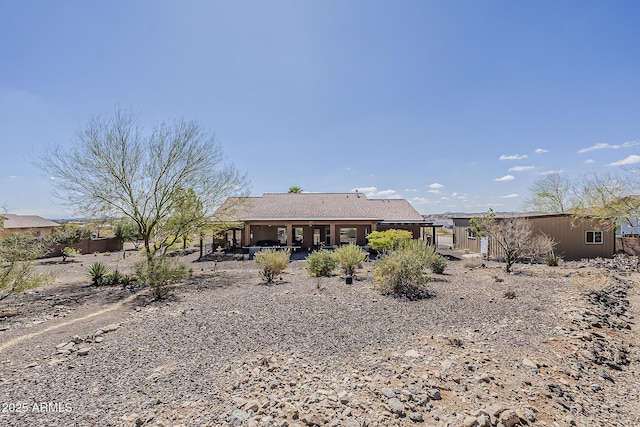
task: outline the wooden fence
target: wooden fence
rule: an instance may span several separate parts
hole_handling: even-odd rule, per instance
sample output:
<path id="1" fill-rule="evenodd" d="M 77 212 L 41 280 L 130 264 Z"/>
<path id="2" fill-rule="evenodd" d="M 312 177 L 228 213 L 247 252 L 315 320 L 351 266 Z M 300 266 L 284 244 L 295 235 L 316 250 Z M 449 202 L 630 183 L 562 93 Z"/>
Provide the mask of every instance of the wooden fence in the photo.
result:
<path id="1" fill-rule="evenodd" d="M 114 238 L 102 238 L 98 239 L 91 239 L 83 240 L 79 242 L 71 244 L 61 244 L 52 246 L 48 252 L 44 257 L 45 258 L 57 257 L 62 256 L 62 251 L 65 247 L 69 247 L 77 249 L 83 254 L 89 254 L 97 252 L 108 252 L 121 251 L 123 248 L 123 242 Z"/>

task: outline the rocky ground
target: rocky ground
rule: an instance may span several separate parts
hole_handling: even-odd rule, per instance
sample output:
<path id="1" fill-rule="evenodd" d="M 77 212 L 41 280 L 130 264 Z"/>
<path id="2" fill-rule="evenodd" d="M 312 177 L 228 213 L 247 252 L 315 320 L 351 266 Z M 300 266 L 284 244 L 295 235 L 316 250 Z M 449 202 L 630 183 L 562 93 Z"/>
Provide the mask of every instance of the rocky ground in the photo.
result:
<path id="1" fill-rule="evenodd" d="M 195 262 L 195 254 L 183 258 L 195 271 L 192 279 L 175 287 L 172 298 L 154 302 L 145 288 L 91 287 L 85 270 L 97 260 L 127 273 L 138 255 L 84 255 L 64 265 L 57 259 L 39 264 L 37 268 L 55 275 L 54 285 L 0 301 L 0 426 L 314 426 L 627 426 L 640 425 L 640 359 L 637 319 L 640 302 L 637 259 L 598 260 L 564 264 L 559 267 L 518 265 L 515 274 L 505 274 L 500 264 L 453 260 L 444 275 L 433 277 L 431 299 L 412 301 L 380 295 L 374 286 L 368 262 L 349 286 L 337 275 L 319 282 L 308 277 L 301 261 L 293 261 L 276 285 L 262 284 L 254 261 Z"/>

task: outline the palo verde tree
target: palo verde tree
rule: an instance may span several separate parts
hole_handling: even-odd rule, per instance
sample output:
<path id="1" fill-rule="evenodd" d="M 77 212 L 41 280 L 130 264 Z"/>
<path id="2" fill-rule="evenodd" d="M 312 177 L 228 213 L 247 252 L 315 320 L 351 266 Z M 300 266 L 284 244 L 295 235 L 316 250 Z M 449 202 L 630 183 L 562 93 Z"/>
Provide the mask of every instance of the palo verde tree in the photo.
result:
<path id="1" fill-rule="evenodd" d="M 631 227 L 637 227 L 640 216 L 640 200 L 637 196 L 638 185 L 633 182 L 630 175 L 625 175 L 609 173 L 599 174 L 594 172 L 579 178 L 572 202 L 572 213 L 577 219 L 588 218 L 600 220 L 602 228 L 612 228 L 616 222 L 625 222 Z"/>
<path id="2" fill-rule="evenodd" d="M 128 218 L 122 218 L 114 221 L 113 226 L 114 237 L 118 240 L 125 242 L 132 242 L 136 250 L 139 249 L 139 243 L 142 239 L 142 235 L 139 230 L 138 224 L 132 220 Z"/>
<path id="3" fill-rule="evenodd" d="M 178 188 L 174 194 L 174 209 L 165 225 L 161 228 L 164 232 L 160 247 L 167 248 L 170 242 L 182 237 L 183 243 L 183 248 L 186 249 L 187 239 L 205 228 L 209 220 L 204 210 L 204 205 L 192 188 L 188 189 Z"/>
<path id="4" fill-rule="evenodd" d="M 208 216 L 227 197 L 240 194 L 246 187 L 246 178 L 232 166 L 224 164 L 222 148 L 213 137 L 207 134 L 195 121 L 177 120 L 169 124 L 161 123 L 146 132 L 138 123 L 138 119 L 133 113 L 117 109 L 111 117 L 96 117 L 88 121 L 87 125 L 76 133 L 75 138 L 67 149 L 59 145 L 52 147 L 41 160 L 41 167 L 53 179 L 55 195 L 79 212 L 129 218 L 137 225 L 149 262 L 153 261 L 154 253 L 152 242 L 160 228 L 168 224 L 172 215 L 180 210 L 181 191 L 192 191 L 202 204 L 200 212 Z"/>
<path id="5" fill-rule="evenodd" d="M 526 202 L 526 207 L 534 211 L 548 213 L 566 213 L 570 206 L 570 199 L 572 184 L 569 177 L 560 173 L 551 173 L 540 177 L 533 183 L 529 190 L 531 194 Z"/>

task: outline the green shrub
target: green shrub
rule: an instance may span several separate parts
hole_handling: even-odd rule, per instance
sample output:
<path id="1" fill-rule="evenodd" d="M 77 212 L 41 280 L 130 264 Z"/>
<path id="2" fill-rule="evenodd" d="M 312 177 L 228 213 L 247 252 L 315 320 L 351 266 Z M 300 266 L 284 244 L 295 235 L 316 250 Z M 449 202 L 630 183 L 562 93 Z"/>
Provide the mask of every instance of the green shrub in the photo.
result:
<path id="1" fill-rule="evenodd" d="M 406 243 L 396 250 L 385 255 L 376 262 L 373 271 L 374 280 L 381 293 L 407 297 L 412 300 L 430 297 L 430 292 L 425 286 L 431 279 L 425 272 L 436 255 L 434 248 L 421 241 L 414 240 Z"/>
<path id="2" fill-rule="evenodd" d="M 369 256 L 361 247 L 351 244 L 337 248 L 333 253 L 333 256 L 345 275 L 354 277 L 356 268 Z"/>
<path id="3" fill-rule="evenodd" d="M 127 287 L 131 285 L 132 283 L 136 281 L 136 277 L 131 275 L 126 274 L 121 276 L 120 281 L 123 287 Z"/>
<path id="4" fill-rule="evenodd" d="M 96 286 L 100 286 L 106 284 L 106 276 L 110 273 L 108 268 L 105 264 L 98 262 L 94 262 L 96 263 L 92 264 L 88 271 L 88 275 L 92 278 L 92 285 Z"/>
<path id="5" fill-rule="evenodd" d="M 118 270 L 114 270 L 106 275 L 104 279 L 105 284 L 108 285 L 117 285 L 121 283 L 122 275 Z"/>
<path id="6" fill-rule="evenodd" d="M 286 268 L 289 262 L 290 254 L 286 251 L 274 249 L 262 249 L 255 254 L 255 260 L 260 268 L 260 275 L 265 279 L 267 283 L 273 283 L 276 276 L 282 273 Z"/>
<path id="7" fill-rule="evenodd" d="M 559 263 L 560 259 L 558 257 L 554 256 L 548 256 L 545 260 L 546 265 L 555 267 L 559 265 Z"/>
<path id="8" fill-rule="evenodd" d="M 432 272 L 436 274 L 443 274 L 448 264 L 448 259 L 443 256 L 439 254 L 435 254 L 432 258 L 429 263 L 429 266 Z"/>
<path id="9" fill-rule="evenodd" d="M 192 270 L 184 263 L 177 261 L 168 259 L 164 257 L 160 257 L 147 261 L 140 261 L 135 267 L 137 276 L 150 287 L 153 295 L 157 299 L 163 299 L 169 295 L 171 284 L 191 276 Z"/>
<path id="10" fill-rule="evenodd" d="M 62 251 L 62 262 L 66 262 L 67 258 L 79 256 L 82 252 L 78 249 L 70 247 L 65 247 Z"/>
<path id="11" fill-rule="evenodd" d="M 338 265 L 337 261 L 329 250 L 323 249 L 317 251 L 313 251 L 306 259 L 306 268 L 309 274 L 314 277 L 328 277 Z"/>
<path id="12" fill-rule="evenodd" d="M 371 247 L 373 249 L 378 252 L 387 252 L 395 249 L 412 239 L 412 233 L 407 230 L 390 229 L 383 231 L 374 231 L 366 236 L 368 243 Z"/>
<path id="13" fill-rule="evenodd" d="M 17 294 L 32 288 L 41 286 L 50 281 L 50 277 L 44 275 L 33 273 L 32 261 L 42 256 L 46 251 L 46 242 L 40 239 L 35 239 L 25 234 L 13 233 L 0 238 L 0 299 L 13 294 Z"/>

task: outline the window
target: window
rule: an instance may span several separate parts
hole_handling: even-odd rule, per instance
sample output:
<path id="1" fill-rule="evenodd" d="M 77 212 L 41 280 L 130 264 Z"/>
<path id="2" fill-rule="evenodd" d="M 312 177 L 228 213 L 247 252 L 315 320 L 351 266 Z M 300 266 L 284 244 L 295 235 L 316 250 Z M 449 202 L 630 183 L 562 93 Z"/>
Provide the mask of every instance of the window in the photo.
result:
<path id="1" fill-rule="evenodd" d="M 355 228 L 341 228 L 340 231 L 340 244 L 356 244 L 357 229 Z"/>
<path id="2" fill-rule="evenodd" d="M 277 230 L 279 244 L 286 245 L 287 243 L 287 228 L 281 227 L 280 226 Z"/>
<path id="3" fill-rule="evenodd" d="M 586 231 L 586 244 L 602 244 L 603 242 L 603 236 L 602 231 Z"/>
<path id="4" fill-rule="evenodd" d="M 468 229 L 467 230 L 467 238 L 470 239 L 475 239 L 476 237 L 475 233 L 472 231 Z"/>
<path id="5" fill-rule="evenodd" d="M 299 227 L 295 227 L 294 229 L 293 227 L 293 244 L 296 245 L 302 245 L 303 243 L 303 236 L 304 236 L 303 232 L 303 228 Z"/>

